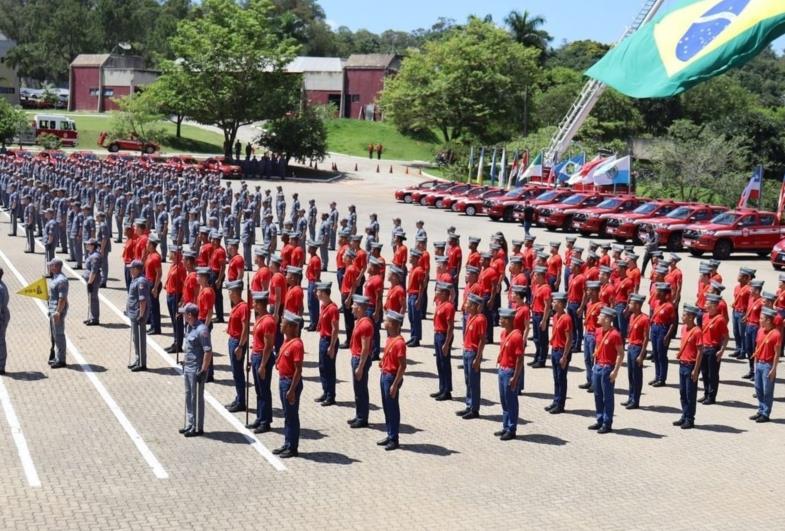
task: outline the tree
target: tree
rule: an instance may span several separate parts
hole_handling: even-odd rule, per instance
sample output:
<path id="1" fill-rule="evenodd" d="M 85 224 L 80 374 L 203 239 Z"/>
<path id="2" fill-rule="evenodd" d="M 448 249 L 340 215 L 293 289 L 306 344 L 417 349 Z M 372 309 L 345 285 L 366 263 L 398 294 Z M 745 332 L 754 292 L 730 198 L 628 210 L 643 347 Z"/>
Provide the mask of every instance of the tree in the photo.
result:
<path id="1" fill-rule="evenodd" d="M 235 140 L 239 127 L 258 121 L 275 119 L 296 108 L 302 84 L 301 76 L 287 74 L 283 69 L 297 54 L 300 47 L 292 37 L 283 37 L 278 33 L 279 21 L 269 0 L 248 0 L 242 6 L 231 0 L 205 0 L 201 5 L 200 16 L 192 20 L 181 21 L 170 43 L 193 99 L 193 119 L 220 127 L 224 134 L 226 156 L 230 156 L 231 147 Z M 174 66 L 164 63 L 164 78 L 171 73 Z"/>
<path id="2" fill-rule="evenodd" d="M 155 109 L 160 114 L 165 116 L 176 125 L 176 137 L 181 138 L 181 127 L 185 118 L 195 114 L 196 103 L 189 86 L 189 78 L 177 63 L 167 62 L 165 66 L 164 74 L 157 80 L 146 88 L 140 97 L 148 102 L 150 107 Z"/>
<path id="3" fill-rule="evenodd" d="M 515 41 L 525 46 L 536 48 L 539 52 L 539 56 L 540 60 L 544 59 L 546 53 L 549 45 L 553 38 L 548 32 L 542 29 L 546 21 L 544 17 L 540 16 L 532 16 L 526 9 L 522 12 L 513 9 L 504 20 Z"/>
<path id="4" fill-rule="evenodd" d="M 14 107 L 4 98 L 0 96 L 0 146 L 5 147 L 6 144 L 10 143 L 17 134 L 26 126 L 27 120 L 25 112 L 20 108 Z"/>
<path id="5" fill-rule="evenodd" d="M 164 135 L 162 124 L 163 116 L 158 113 L 157 107 L 141 94 L 137 94 L 113 100 L 121 110 L 111 117 L 110 136 L 114 138 L 135 138 L 145 142 L 160 142 Z"/>
<path id="6" fill-rule="evenodd" d="M 450 32 L 443 39 L 427 42 L 421 51 L 412 51 L 404 61 L 397 77 L 387 80 L 381 100 L 382 109 L 400 130 L 428 131 L 435 127 L 440 131 L 445 142 L 469 134 L 482 141 L 494 142 L 499 131 L 508 136 L 514 131 L 508 126 L 522 123 L 521 114 L 524 90 L 537 75 L 536 51 L 513 41 L 509 34 L 494 25 L 473 19 L 463 29 Z"/>
<path id="7" fill-rule="evenodd" d="M 266 128 L 257 141 L 261 145 L 266 147 L 272 151 L 284 155 L 287 165 L 292 158 L 299 161 L 312 160 L 323 161 L 326 155 L 327 145 L 326 141 L 327 135 L 321 112 L 313 106 L 305 105 L 299 113 L 289 113 L 282 117 L 271 120 L 267 123 Z"/>
<path id="8" fill-rule="evenodd" d="M 602 58 L 610 49 L 609 45 L 595 41 L 589 40 L 580 40 L 566 43 L 552 52 L 547 61 L 547 67 L 566 67 L 581 72 L 586 70 Z"/>

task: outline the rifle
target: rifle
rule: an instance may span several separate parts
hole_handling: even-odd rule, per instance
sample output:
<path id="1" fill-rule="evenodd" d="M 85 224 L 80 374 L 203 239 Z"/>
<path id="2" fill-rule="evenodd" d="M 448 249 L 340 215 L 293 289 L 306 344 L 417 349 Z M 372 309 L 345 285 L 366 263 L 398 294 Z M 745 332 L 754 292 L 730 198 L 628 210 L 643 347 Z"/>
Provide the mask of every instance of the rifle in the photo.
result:
<path id="1" fill-rule="evenodd" d="M 249 383 L 250 375 L 250 361 L 249 356 L 250 334 L 251 302 L 252 304 L 251 296 L 250 273 L 248 270 L 246 273 L 247 288 L 246 290 L 247 308 L 246 325 L 243 330 L 245 343 L 244 348 L 244 359 L 246 362 L 246 372 L 245 395 L 246 408 L 245 412 L 246 416 L 245 423 L 247 426 L 249 422 L 249 391 L 250 387 Z"/>

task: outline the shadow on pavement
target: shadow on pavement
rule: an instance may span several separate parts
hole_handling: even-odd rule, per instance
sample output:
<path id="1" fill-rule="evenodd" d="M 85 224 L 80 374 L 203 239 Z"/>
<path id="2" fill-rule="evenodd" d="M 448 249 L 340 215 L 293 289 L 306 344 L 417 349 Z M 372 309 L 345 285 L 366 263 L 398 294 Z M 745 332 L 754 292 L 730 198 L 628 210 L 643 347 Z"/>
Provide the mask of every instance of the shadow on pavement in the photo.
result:
<path id="1" fill-rule="evenodd" d="M 624 428 L 612 431 L 618 435 L 637 437 L 639 438 L 660 439 L 667 437 L 664 435 L 647 431 L 635 428 Z"/>
<path id="2" fill-rule="evenodd" d="M 308 453 L 300 452 L 299 457 L 305 460 L 323 464 L 350 465 L 361 462 L 344 454 L 333 452 L 325 452 L 309 452 Z"/>
<path id="3" fill-rule="evenodd" d="M 524 434 L 526 435 L 521 435 L 515 440 L 520 440 L 526 442 L 555 446 L 562 446 L 567 445 L 568 441 L 555 436 L 543 434 Z"/>
<path id="4" fill-rule="evenodd" d="M 459 452 L 438 445 L 421 443 L 419 444 L 401 444 L 399 449 L 406 451 L 421 454 L 444 457 L 454 454 L 458 454 Z"/>

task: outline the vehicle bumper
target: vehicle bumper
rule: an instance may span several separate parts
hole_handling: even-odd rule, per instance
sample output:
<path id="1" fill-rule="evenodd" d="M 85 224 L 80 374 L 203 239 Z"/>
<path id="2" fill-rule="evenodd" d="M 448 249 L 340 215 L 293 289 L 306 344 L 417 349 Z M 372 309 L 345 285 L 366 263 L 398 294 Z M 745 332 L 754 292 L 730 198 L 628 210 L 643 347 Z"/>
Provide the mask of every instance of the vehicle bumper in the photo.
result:
<path id="1" fill-rule="evenodd" d="M 694 239 L 683 238 L 683 245 L 685 249 L 699 251 L 708 252 L 713 251 L 716 243 L 716 239 L 708 239 L 704 238 Z"/>

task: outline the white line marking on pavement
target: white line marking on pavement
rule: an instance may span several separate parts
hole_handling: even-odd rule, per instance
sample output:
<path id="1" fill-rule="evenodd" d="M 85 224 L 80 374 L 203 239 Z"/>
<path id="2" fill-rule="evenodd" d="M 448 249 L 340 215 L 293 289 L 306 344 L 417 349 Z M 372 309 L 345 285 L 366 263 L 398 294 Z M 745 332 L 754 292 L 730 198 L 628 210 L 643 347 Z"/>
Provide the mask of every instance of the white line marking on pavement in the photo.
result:
<path id="1" fill-rule="evenodd" d="M 159 479 L 165 479 L 169 477 L 166 471 L 126 416 L 93 371 L 90 366 L 71 340 L 66 335 L 67 348 L 102 398 L 139 451 L 142 456 L 151 468 L 155 476 Z M 23 286 L 28 285 L 27 281 L 3 252 L 0 250 L 0 256 L 6 263 L 11 271 Z M 48 318 L 47 308 L 41 300 L 35 299 L 34 301 L 43 314 Z"/>
<path id="2" fill-rule="evenodd" d="M 41 483 L 31 455 L 19 421 L 10 399 L 8 392 L 1 378 L 0 379 L 0 400 L 12 434 L 28 483 L 32 487 L 40 487 Z"/>

